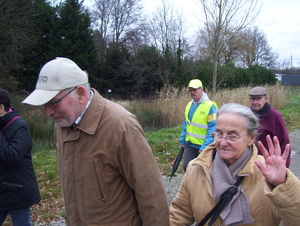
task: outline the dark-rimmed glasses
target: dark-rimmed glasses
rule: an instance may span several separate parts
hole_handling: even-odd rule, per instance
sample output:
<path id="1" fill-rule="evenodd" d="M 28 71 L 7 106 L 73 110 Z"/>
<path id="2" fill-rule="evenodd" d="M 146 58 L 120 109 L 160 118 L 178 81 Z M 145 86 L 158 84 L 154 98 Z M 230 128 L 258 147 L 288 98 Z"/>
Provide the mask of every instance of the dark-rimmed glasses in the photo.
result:
<path id="1" fill-rule="evenodd" d="M 76 89 L 77 89 L 77 87 L 73 87 L 72 89 L 59 99 L 55 101 L 52 102 L 50 101 L 45 104 L 46 105 L 51 108 L 56 108 L 58 107 L 58 103 L 64 98 Z"/>
<path id="2" fill-rule="evenodd" d="M 197 88 L 199 89 L 188 89 L 189 92 L 195 92 L 200 89 L 202 88 Z"/>
<path id="3" fill-rule="evenodd" d="M 225 136 L 221 135 L 221 134 L 216 132 L 212 132 L 211 134 L 212 136 L 215 140 L 216 141 L 220 141 L 224 138 L 226 142 L 231 143 L 237 142 L 238 140 L 244 136 L 248 135 L 247 134 L 241 135 L 243 136 L 238 136 L 234 134 L 229 135 Z"/>
<path id="4" fill-rule="evenodd" d="M 256 101 L 259 102 L 264 98 L 266 97 L 264 96 L 262 97 L 249 97 L 249 100 L 252 102 Z"/>

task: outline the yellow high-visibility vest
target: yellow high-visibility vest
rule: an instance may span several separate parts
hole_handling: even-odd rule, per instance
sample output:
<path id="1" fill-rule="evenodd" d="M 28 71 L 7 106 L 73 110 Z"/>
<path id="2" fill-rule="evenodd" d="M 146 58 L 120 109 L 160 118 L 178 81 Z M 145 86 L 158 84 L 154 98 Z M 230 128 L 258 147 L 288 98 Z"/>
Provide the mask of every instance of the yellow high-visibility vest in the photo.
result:
<path id="1" fill-rule="evenodd" d="M 207 132 L 208 128 L 208 122 L 215 120 L 216 116 L 215 115 L 212 119 L 208 119 L 209 112 L 212 105 L 215 105 L 217 109 L 217 107 L 216 103 L 210 100 L 205 100 L 207 101 L 202 102 L 199 107 L 195 111 L 191 121 L 189 120 L 188 115 L 192 104 L 191 100 L 187 105 L 185 109 L 186 127 L 186 135 L 185 140 L 190 142 L 194 144 L 201 145 L 203 144 L 206 137 Z"/>

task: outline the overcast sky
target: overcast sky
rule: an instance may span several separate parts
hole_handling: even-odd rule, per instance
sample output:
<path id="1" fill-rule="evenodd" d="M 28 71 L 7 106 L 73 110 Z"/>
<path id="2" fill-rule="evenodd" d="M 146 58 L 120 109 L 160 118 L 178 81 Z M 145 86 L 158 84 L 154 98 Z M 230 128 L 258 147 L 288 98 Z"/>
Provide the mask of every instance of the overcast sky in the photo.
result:
<path id="1" fill-rule="evenodd" d="M 272 48 L 274 52 L 278 53 L 280 60 L 286 59 L 288 62 L 292 61 L 294 67 L 300 67 L 300 0 L 263 0 L 261 11 L 254 25 L 256 26 L 265 33 L 269 44 Z M 195 21 L 193 22 L 188 22 L 188 24 L 197 25 L 195 15 L 200 11 L 197 0 L 168 0 L 183 10 L 188 21 Z M 160 4 L 161 0 L 143 0 L 146 8 L 150 9 Z"/>
<path id="2" fill-rule="evenodd" d="M 300 67 L 300 26 L 300 0 L 263 0 L 263 6 L 257 22 L 257 24 L 261 30 L 263 30 L 267 36 L 268 41 L 271 46 L 275 52 L 278 52 L 280 59 L 291 59 L 292 54 L 292 62 L 294 67 Z"/>
<path id="3" fill-rule="evenodd" d="M 256 26 L 265 33 L 269 44 L 272 48 L 274 52 L 278 53 L 280 61 L 284 59 L 289 62 L 292 61 L 294 67 L 300 67 L 300 0 L 261 0 L 263 3 L 261 11 L 254 25 Z M 198 22 L 195 18 L 200 9 L 198 0 L 167 0 L 184 12 L 184 16 L 188 22 L 187 21 L 186 27 L 190 30 L 189 34 L 191 34 L 195 29 L 199 27 Z M 161 0 L 142 0 L 144 7 L 147 11 L 153 10 L 161 4 Z M 85 0 L 86 3 L 93 0 Z"/>

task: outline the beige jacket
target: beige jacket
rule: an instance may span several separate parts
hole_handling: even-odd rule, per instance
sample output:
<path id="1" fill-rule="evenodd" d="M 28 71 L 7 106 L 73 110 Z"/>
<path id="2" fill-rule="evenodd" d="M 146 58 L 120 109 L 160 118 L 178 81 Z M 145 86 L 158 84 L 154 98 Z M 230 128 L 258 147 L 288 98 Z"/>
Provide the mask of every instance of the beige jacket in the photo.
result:
<path id="1" fill-rule="evenodd" d="M 146 140 L 142 129 L 134 116 L 122 107 L 102 97 L 97 91 L 93 90 L 95 94 L 91 103 L 78 128 L 73 131 L 69 128 L 55 127 L 55 141 L 57 149 L 57 157 L 59 174 L 65 205 L 68 226 L 152 226 L 165 226 L 169 224 L 167 199 L 162 181 L 161 174 L 150 147 Z"/>
<path id="2" fill-rule="evenodd" d="M 264 157 L 257 155 L 257 149 L 254 145 L 252 155 L 248 162 L 239 174 L 244 175 L 249 175 L 244 178 L 241 184 L 248 198 L 252 218 L 254 219 L 255 225 L 264 226 L 272 226 L 279 225 L 281 220 L 285 226 L 299 225 L 300 219 L 300 180 L 287 168 L 287 179 L 286 183 L 280 185 L 273 189 L 271 185 L 267 183 L 264 177 L 253 161 L 257 159 L 264 163 Z M 212 164 L 212 154 L 215 147 L 214 143 L 206 148 L 197 158 L 190 162 L 178 193 L 172 202 L 170 208 L 170 225 L 175 226 L 190 225 L 195 221 L 199 224 L 209 211 L 216 205 L 212 189 L 212 180 L 209 172 Z M 214 226 L 224 226 L 220 217 L 215 221 Z"/>

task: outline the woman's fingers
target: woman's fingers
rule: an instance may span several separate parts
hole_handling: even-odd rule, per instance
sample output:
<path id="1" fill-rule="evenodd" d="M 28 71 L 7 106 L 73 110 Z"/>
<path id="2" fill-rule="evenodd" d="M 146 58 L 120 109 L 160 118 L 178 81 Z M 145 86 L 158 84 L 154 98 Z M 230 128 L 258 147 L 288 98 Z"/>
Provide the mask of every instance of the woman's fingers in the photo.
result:
<path id="1" fill-rule="evenodd" d="M 282 155 L 282 158 L 286 161 L 288 158 L 290 154 L 290 150 L 291 150 L 290 144 L 287 144 L 284 151 Z"/>

